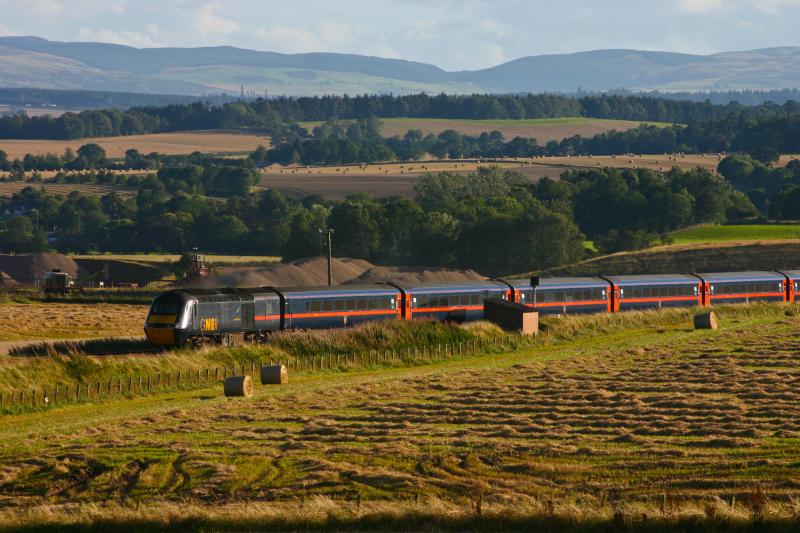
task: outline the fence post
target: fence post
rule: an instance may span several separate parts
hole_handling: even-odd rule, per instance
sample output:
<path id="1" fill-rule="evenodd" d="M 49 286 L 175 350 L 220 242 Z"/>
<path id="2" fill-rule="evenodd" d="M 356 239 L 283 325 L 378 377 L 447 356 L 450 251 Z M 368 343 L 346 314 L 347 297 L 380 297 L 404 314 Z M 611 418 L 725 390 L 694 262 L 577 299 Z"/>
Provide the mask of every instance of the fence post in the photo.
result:
<path id="1" fill-rule="evenodd" d="M 36 390 L 35 387 L 32 391 L 31 398 L 31 406 L 34 406 L 36 401 Z"/>

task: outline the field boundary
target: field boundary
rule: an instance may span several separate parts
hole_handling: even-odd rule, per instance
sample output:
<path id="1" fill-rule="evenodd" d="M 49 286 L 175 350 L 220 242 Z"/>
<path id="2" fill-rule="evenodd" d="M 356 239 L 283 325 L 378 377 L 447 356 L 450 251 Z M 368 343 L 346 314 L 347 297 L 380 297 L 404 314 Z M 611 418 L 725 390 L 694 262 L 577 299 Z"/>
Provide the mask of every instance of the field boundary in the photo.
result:
<path id="1" fill-rule="evenodd" d="M 163 372 L 153 374 L 127 375 L 95 381 L 72 383 L 50 387 L 4 391 L 0 392 L 0 414 L 15 414 L 68 404 L 74 404 L 101 400 L 132 399 L 143 396 L 177 390 L 200 389 L 219 384 L 230 376 L 249 375 L 255 379 L 261 367 L 282 363 L 290 371 L 303 375 L 321 372 L 346 371 L 356 369 L 413 366 L 462 357 L 512 352 L 530 344 L 538 337 L 532 336 L 508 335 L 499 337 L 477 339 L 456 343 L 440 343 L 415 348 L 375 350 L 345 354 L 327 354 L 312 356 L 282 356 L 273 360 L 211 367 L 189 371 Z"/>

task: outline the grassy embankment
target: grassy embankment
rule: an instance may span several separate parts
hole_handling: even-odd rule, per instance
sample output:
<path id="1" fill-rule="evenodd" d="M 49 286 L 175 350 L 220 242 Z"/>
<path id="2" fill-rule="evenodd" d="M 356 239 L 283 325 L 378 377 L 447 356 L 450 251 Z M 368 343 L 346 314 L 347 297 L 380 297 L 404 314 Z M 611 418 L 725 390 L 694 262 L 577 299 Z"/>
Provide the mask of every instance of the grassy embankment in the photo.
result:
<path id="1" fill-rule="evenodd" d="M 759 241 L 800 239 L 800 224 L 759 224 L 755 225 L 707 225 L 695 226 L 674 232 L 670 236 L 675 244 L 712 243 L 717 242 L 744 241 Z"/>
<path id="2" fill-rule="evenodd" d="M 722 330 L 714 333 L 689 329 L 690 310 L 569 318 L 551 323 L 539 342 L 507 354 L 484 354 L 413 367 L 324 372 L 298 376 L 286 387 L 257 387 L 253 400 L 221 399 L 218 387 L 95 404 L 84 404 L 0 418 L 0 452 L 4 501 L 0 522 L 8 527 L 56 529 L 68 524 L 109 528 L 278 530 L 293 529 L 529 529 L 539 527 L 588 531 L 598 527 L 649 530 L 668 527 L 730 529 L 758 526 L 764 531 L 796 527 L 800 489 L 795 480 L 800 456 L 800 369 L 795 358 L 800 320 L 796 306 L 759 305 L 721 308 Z M 344 345 L 357 340 L 351 330 L 300 342 Z M 416 340 L 419 325 L 401 325 L 400 335 Z M 382 343 L 377 330 L 369 338 Z"/>

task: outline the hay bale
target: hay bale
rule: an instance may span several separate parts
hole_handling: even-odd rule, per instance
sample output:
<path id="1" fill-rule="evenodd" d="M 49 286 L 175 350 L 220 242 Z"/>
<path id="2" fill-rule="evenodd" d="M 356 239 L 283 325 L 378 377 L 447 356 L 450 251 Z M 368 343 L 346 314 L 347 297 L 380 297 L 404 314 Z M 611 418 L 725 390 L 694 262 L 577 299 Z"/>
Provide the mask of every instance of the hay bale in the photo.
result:
<path id="1" fill-rule="evenodd" d="M 232 376 L 234 377 L 227 378 L 224 383 L 224 395 L 227 397 L 246 397 L 248 398 L 253 396 L 253 384 L 250 376 Z"/>
<path id="2" fill-rule="evenodd" d="M 711 311 L 706 313 L 701 313 L 694 316 L 694 329 L 709 329 L 714 330 L 718 329 L 718 321 L 715 312 Z"/>
<path id="3" fill-rule="evenodd" d="M 288 384 L 288 368 L 284 365 L 273 365 L 271 366 L 262 366 L 260 375 L 262 384 L 267 385 L 281 385 Z"/>

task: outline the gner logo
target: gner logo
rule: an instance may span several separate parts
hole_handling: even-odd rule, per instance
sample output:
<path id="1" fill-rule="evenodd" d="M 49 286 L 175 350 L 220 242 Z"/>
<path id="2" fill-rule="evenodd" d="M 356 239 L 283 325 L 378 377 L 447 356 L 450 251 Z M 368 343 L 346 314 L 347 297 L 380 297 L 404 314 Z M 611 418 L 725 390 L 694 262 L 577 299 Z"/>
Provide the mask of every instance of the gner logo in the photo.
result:
<path id="1" fill-rule="evenodd" d="M 218 319 L 214 318 L 207 318 L 202 320 L 201 325 L 201 331 L 216 331 L 218 328 Z"/>

